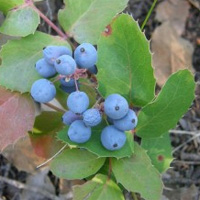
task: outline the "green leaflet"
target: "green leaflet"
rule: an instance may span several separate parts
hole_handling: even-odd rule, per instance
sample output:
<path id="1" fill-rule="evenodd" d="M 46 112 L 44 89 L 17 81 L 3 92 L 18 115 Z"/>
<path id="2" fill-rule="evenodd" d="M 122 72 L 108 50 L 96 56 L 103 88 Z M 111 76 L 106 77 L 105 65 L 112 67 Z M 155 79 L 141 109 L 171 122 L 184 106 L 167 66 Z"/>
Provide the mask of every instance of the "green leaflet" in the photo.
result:
<path id="1" fill-rule="evenodd" d="M 113 93 L 118 93 L 122 95 L 132 104 L 136 106 L 144 106 L 154 98 L 155 84 L 155 80 L 151 63 L 152 61 L 152 55 L 151 55 L 149 43 L 140 29 L 137 22 L 130 16 L 125 14 L 122 14 L 117 17 L 111 24 L 108 28 L 108 33 L 104 32 L 98 42 L 98 61 L 97 66 L 99 71 L 97 76 L 99 81 L 99 90 L 101 94 L 105 97 Z"/>

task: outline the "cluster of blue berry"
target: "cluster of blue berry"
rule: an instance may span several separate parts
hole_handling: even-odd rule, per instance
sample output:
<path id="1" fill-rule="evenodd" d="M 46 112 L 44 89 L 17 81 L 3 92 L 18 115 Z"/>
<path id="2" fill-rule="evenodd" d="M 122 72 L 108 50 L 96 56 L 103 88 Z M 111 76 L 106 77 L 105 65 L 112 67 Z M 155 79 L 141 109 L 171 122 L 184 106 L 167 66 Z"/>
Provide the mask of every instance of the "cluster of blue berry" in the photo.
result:
<path id="1" fill-rule="evenodd" d="M 53 83 L 46 79 L 51 77 L 58 73 L 62 89 L 70 94 L 67 100 L 67 105 L 69 109 L 62 117 L 63 123 L 69 126 L 67 134 L 70 140 L 76 143 L 85 143 L 90 139 L 92 132 L 91 128 L 101 123 L 103 113 L 107 116 L 107 120 L 110 125 L 106 126 L 102 131 L 101 136 L 101 144 L 107 149 L 111 151 L 121 149 L 124 145 L 126 141 L 126 135 L 124 131 L 133 130 L 137 124 L 137 117 L 134 111 L 130 109 L 128 103 L 125 98 L 118 94 L 112 94 L 107 97 L 102 108 L 101 106 L 88 109 L 89 105 L 89 99 L 86 93 L 79 90 L 77 82 L 79 77 L 80 70 L 87 70 L 91 73 L 98 73 L 95 65 L 97 61 L 97 51 L 90 43 L 83 43 L 76 48 L 74 52 L 74 59 L 72 56 L 72 52 L 67 47 L 61 46 L 49 46 L 43 49 L 44 58 L 37 61 L 36 65 L 36 69 L 39 74 L 44 77 L 44 78 L 34 82 L 31 89 L 31 94 L 34 100 L 41 103 L 45 103 L 50 101 L 56 96 L 56 89 Z"/>
<path id="2" fill-rule="evenodd" d="M 111 151 L 121 149 L 124 145 L 126 141 L 126 135 L 124 131 L 132 130 L 136 127 L 137 123 L 137 117 L 135 113 L 132 109 L 129 109 L 128 103 L 125 98 L 118 94 L 110 94 L 105 100 L 103 108 L 104 113 L 106 114 L 108 123 L 113 125 L 108 125 L 102 130 L 101 137 L 101 142 L 103 146 L 107 149 Z M 94 108 L 88 109 L 89 103 L 89 99 L 86 93 L 77 91 L 70 94 L 67 101 L 67 105 L 69 109 L 63 116 L 63 121 L 66 125 L 70 126 L 67 134 L 70 140 L 76 143 L 83 143 L 87 142 L 90 138 L 92 133 L 91 128 L 98 125 L 102 120 L 102 116 L 103 112 L 101 112 L 98 108 Z"/>
<path id="3" fill-rule="evenodd" d="M 95 65 L 97 60 L 97 52 L 93 45 L 87 43 L 83 43 L 76 48 L 74 52 L 74 57 L 73 59 L 71 50 L 66 47 L 62 46 L 48 46 L 43 49 L 43 58 L 37 61 L 35 66 L 37 71 L 43 78 L 38 80 L 33 83 L 31 90 L 31 94 L 35 101 L 42 103 L 46 103 L 50 101 L 55 97 L 56 93 L 56 89 L 54 84 L 50 81 L 46 79 L 55 76 L 58 72 L 61 85 L 61 89 L 68 93 L 76 91 L 76 80 L 74 79 L 74 75 L 76 71 L 81 72 L 77 69 L 87 69 L 90 73 L 95 74 L 97 73 L 97 69 Z"/>

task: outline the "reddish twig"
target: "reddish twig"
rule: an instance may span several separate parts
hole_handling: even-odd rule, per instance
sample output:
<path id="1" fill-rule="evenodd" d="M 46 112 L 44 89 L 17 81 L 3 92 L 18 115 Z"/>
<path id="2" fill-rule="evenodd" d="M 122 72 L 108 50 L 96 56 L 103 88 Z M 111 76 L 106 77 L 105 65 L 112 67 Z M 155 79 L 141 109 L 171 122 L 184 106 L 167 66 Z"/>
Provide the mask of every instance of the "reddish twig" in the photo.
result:
<path id="1" fill-rule="evenodd" d="M 40 16 L 48 25 L 52 27 L 52 29 L 54 29 L 58 34 L 60 36 L 64 39 L 66 39 L 69 37 L 64 33 L 50 20 L 36 7 L 35 8 L 34 4 L 31 4 L 31 6 Z"/>
<path id="2" fill-rule="evenodd" d="M 44 103 L 44 105 L 45 105 L 56 111 L 60 112 L 65 113 L 65 110 L 61 109 L 54 105 L 50 103 Z"/>

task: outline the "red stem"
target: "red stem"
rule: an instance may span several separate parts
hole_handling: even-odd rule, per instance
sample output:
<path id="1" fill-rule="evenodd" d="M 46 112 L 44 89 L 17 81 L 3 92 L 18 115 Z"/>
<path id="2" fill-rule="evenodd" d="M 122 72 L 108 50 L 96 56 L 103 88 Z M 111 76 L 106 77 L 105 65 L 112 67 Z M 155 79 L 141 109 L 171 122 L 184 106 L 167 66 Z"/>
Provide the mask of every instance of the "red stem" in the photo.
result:
<path id="1" fill-rule="evenodd" d="M 54 29 L 58 34 L 60 36 L 64 39 L 66 39 L 69 37 L 64 33 L 50 20 L 36 7 L 35 7 L 33 3 L 31 6 L 40 16 L 48 25 L 52 27 L 52 29 Z"/>

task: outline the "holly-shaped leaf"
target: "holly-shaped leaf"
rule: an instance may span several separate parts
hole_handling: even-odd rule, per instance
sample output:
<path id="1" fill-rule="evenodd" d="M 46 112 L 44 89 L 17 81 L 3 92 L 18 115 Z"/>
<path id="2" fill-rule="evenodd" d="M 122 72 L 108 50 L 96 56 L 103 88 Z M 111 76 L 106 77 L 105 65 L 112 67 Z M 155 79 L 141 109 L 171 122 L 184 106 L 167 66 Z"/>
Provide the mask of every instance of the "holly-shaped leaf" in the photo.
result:
<path id="1" fill-rule="evenodd" d="M 48 158 L 52 156 L 61 149 L 64 145 L 56 139 L 56 133 L 63 128 L 64 124 L 62 122 L 62 113 L 50 111 L 45 111 L 40 114 L 40 115 L 36 117 L 33 129 L 29 133 L 30 140 L 36 154 L 41 157 Z"/>
<path id="2" fill-rule="evenodd" d="M 12 36 L 20 36 L 24 37 L 30 34 L 33 34 L 35 31 L 37 27 L 40 22 L 40 18 L 37 12 L 30 7 L 27 7 L 23 8 L 15 9 L 11 11 L 10 10 L 5 20 L 0 28 L 0 32 L 7 35 Z"/>
<path id="3" fill-rule="evenodd" d="M 102 35 L 98 43 L 98 64 L 97 62 L 98 70 L 99 90 L 102 95 L 106 97 L 110 94 L 114 93 L 118 93 L 124 96 L 131 104 L 139 106 L 144 106 L 154 98 L 155 84 L 155 79 L 153 74 L 152 61 L 152 56 L 150 51 L 150 47 L 149 43 L 140 29 L 137 22 L 130 16 L 125 14 L 123 14 L 114 19 L 113 21 L 108 27 L 106 31 Z"/>
<path id="4" fill-rule="evenodd" d="M 10 9 L 11 11 L 11 9 L 23 4 L 24 2 L 24 0 L 0 0 L 0 9 L 5 15 Z"/>
<path id="5" fill-rule="evenodd" d="M 70 140 L 67 136 L 67 132 L 69 127 L 65 127 L 63 130 L 58 133 L 57 138 L 67 144 L 73 147 L 80 148 L 84 148 L 100 157 L 114 157 L 118 159 L 121 158 L 125 157 L 129 157 L 132 155 L 133 151 L 133 135 L 129 132 L 126 133 L 127 137 L 127 140 L 124 146 L 119 150 L 114 151 L 110 151 L 104 148 L 101 143 L 101 133 L 103 129 L 106 125 L 104 122 L 97 126 L 92 128 L 92 135 L 89 141 L 85 143 L 81 144 L 78 144 L 71 141 Z"/>
<path id="6" fill-rule="evenodd" d="M 26 135 L 27 131 L 31 130 L 33 126 L 35 115 L 34 103 L 29 95 L 20 95 L 19 93 L 15 92 L 11 92 L 1 87 L 0 88 L 0 151 L 8 145 L 13 143 L 20 138 Z"/>
<path id="7" fill-rule="evenodd" d="M 94 200 L 112 200 L 110 199 L 117 200 L 124 200 L 124 197 L 122 192 L 116 183 L 110 179 L 109 180 L 107 176 L 101 174 L 97 174 L 93 179 L 82 185 L 73 187 L 73 192 L 74 196 L 73 200 L 79 200 L 83 199 Z"/>
<path id="8" fill-rule="evenodd" d="M 156 99 L 147 105 L 139 112 L 138 121 L 138 125 L 136 129 L 137 135 L 143 138 L 148 138 L 159 137 L 165 132 L 172 128 L 174 128 L 178 121 L 186 112 L 191 105 L 194 98 L 194 93 L 195 85 L 194 78 L 190 71 L 186 70 L 180 70 L 169 77 L 169 78 Z"/>
<path id="9" fill-rule="evenodd" d="M 14 40 L 10 41 L 2 47 L 0 54 L 0 58 L 2 59 L 2 64 L 0 67 L 0 85 L 1 85 L 11 90 L 18 91 L 23 93 L 25 92 L 29 92 L 34 81 L 41 78 L 38 74 L 34 67 L 37 60 L 43 57 L 42 52 L 43 48 L 49 45 L 62 45 L 70 47 L 68 43 L 59 37 L 50 36 L 50 35 L 39 32 L 36 32 L 35 34 L 26 37 L 20 40 Z"/>
<path id="10" fill-rule="evenodd" d="M 94 174 L 99 170 L 104 163 L 105 162 L 105 158 L 99 158 L 95 155 L 83 149 L 66 149 L 54 159 L 53 160 L 50 165 L 50 168 L 54 174 L 58 177 L 65 178 L 69 180 L 78 179 L 82 179 Z"/>
<path id="11" fill-rule="evenodd" d="M 128 191 L 136 192 L 140 193 L 142 197 L 146 200 L 157 200 L 161 199 L 162 192 L 163 186 L 162 181 L 160 175 L 157 170 L 157 169 L 152 166 L 151 161 L 146 153 L 144 149 L 142 149 L 136 142 L 135 144 L 135 151 L 131 158 L 124 158 L 119 160 L 115 159 L 112 160 L 112 168 L 115 176 L 118 182 L 122 184 Z"/>
<path id="12" fill-rule="evenodd" d="M 61 10 L 58 15 L 59 21 L 64 30 L 79 43 L 88 42 L 94 44 L 96 44 L 98 40 L 101 33 L 110 22 L 115 15 L 124 10 L 129 0 L 108 0 L 110 1 L 104 0 L 65 0 L 65 5 L 66 5 L 65 9 Z"/>
<path id="13" fill-rule="evenodd" d="M 141 147 L 142 146 L 146 151 L 147 149 L 147 153 L 151 159 L 152 163 L 158 170 L 161 173 L 165 171 L 170 167 L 170 163 L 171 163 L 173 159 L 172 154 L 172 150 L 170 138 L 168 131 L 161 136 L 157 138 L 154 138 L 142 139 Z"/>

